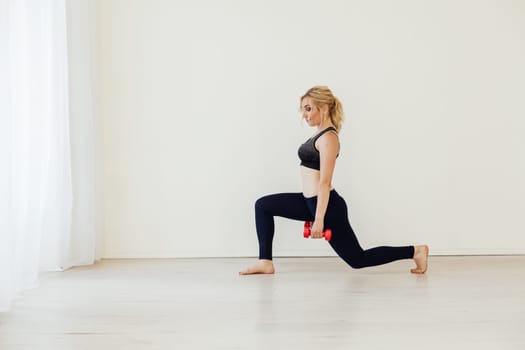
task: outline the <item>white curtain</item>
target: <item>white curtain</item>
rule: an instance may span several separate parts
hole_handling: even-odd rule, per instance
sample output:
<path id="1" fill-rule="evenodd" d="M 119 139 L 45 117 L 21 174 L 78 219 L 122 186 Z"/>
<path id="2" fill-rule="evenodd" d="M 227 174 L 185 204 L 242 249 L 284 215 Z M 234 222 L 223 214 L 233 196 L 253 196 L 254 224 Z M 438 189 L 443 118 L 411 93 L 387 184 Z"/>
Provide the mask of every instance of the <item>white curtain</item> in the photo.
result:
<path id="1" fill-rule="evenodd" d="M 73 191 L 74 196 L 72 218 L 71 243 L 69 247 L 69 260 L 64 266 L 71 266 L 88 265 L 101 258 L 102 228 L 101 191 L 99 157 L 96 116 L 96 102 L 94 88 L 97 84 L 96 49 L 96 1 L 90 0 L 66 1 L 68 45 L 69 83 L 69 113 L 70 127 Z"/>
<path id="2" fill-rule="evenodd" d="M 76 70 L 71 71 L 68 62 L 68 34 L 65 0 L 0 0 L 0 180 L 0 312 L 9 309 L 11 302 L 19 291 L 37 286 L 39 272 L 45 270 L 61 270 L 76 265 L 93 263 L 96 256 L 96 211 L 94 188 L 96 180 L 94 154 L 94 127 L 89 127 L 93 119 L 93 109 L 88 109 L 86 113 L 79 113 L 79 106 L 92 106 L 91 94 L 84 94 L 86 81 L 70 81 L 70 76 L 78 76 L 79 65 L 75 63 Z M 82 132 L 82 127 L 87 125 L 86 132 Z M 70 96 L 76 96 L 77 100 L 72 101 Z"/>

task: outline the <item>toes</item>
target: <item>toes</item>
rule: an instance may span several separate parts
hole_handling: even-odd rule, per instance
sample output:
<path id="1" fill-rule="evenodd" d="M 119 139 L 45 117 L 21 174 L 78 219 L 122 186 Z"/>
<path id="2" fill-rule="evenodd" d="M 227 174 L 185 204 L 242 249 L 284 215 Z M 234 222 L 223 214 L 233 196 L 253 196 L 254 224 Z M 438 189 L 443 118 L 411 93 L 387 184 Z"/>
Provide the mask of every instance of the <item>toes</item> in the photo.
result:
<path id="1" fill-rule="evenodd" d="M 263 264 L 257 264 L 255 265 L 250 267 L 246 269 L 239 272 L 239 275 L 243 275 L 262 274 L 273 274 L 274 270 L 273 265 L 268 266 Z"/>
<path id="2" fill-rule="evenodd" d="M 240 275 L 249 275 L 262 273 L 262 271 L 260 269 L 251 267 L 253 268 L 249 268 L 243 271 L 239 272 Z"/>
<path id="3" fill-rule="evenodd" d="M 410 271 L 415 274 L 424 274 L 426 271 L 426 269 L 416 268 L 415 269 L 411 269 Z"/>

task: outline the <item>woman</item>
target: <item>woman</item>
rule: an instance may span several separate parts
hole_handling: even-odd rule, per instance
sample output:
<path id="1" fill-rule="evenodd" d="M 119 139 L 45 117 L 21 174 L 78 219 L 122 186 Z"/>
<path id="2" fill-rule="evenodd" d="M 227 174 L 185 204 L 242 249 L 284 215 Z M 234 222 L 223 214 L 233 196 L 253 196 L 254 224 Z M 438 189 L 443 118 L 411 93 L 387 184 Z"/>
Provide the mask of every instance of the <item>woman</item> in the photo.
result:
<path id="1" fill-rule="evenodd" d="M 275 272 L 272 260 L 272 244 L 274 232 L 274 215 L 296 220 L 313 222 L 311 229 L 311 238 L 323 238 L 323 229 L 328 228 L 333 232 L 329 243 L 338 255 L 353 268 L 361 268 L 380 265 L 403 259 L 414 259 L 417 268 L 410 269 L 412 273 L 422 274 L 426 272 L 429 250 L 427 245 L 396 247 L 379 247 L 363 250 L 358 241 L 348 220 L 346 201 L 333 189 L 331 182 L 336 160 L 339 153 L 339 144 L 338 135 L 343 119 L 343 112 L 341 103 L 332 93 L 328 87 L 316 86 L 308 90 L 300 100 L 300 106 L 303 117 L 309 126 L 317 126 L 317 132 L 314 136 L 301 145 L 298 152 L 301 161 L 302 193 L 284 193 L 265 196 L 257 200 L 255 204 L 256 227 L 259 244 L 259 261 L 239 274 L 244 275 L 263 273 L 270 274 Z"/>

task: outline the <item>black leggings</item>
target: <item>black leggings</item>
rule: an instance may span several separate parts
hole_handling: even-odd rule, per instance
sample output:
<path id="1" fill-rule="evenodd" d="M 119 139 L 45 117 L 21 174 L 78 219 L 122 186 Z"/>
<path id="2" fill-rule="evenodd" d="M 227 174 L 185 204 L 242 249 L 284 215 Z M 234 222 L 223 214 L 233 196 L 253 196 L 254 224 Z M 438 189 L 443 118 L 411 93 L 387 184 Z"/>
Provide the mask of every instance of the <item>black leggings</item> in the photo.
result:
<path id="1" fill-rule="evenodd" d="M 337 254 L 348 264 L 353 268 L 361 268 L 379 265 L 402 259 L 412 259 L 414 254 L 414 246 L 394 247 L 383 246 L 366 250 L 362 249 L 350 224 L 348 217 L 347 206 L 344 199 L 333 189 L 329 196 L 329 200 L 324 220 L 324 229 L 330 228 L 332 232 L 332 237 L 329 243 Z M 314 221 L 317 202 L 317 197 L 305 198 L 302 193 L 283 193 L 264 196 L 255 202 L 255 214 L 257 234 L 259 243 L 259 258 L 272 260 L 272 244 L 274 233 L 274 215 L 300 221 Z"/>

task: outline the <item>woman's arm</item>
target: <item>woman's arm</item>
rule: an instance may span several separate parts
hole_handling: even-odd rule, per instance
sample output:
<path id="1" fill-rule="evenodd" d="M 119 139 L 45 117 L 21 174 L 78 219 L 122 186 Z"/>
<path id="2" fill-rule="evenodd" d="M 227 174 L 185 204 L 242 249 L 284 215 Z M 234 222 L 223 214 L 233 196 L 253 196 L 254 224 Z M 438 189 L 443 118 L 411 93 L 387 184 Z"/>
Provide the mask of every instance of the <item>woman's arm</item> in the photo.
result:
<path id="1" fill-rule="evenodd" d="M 336 158 L 339 151 L 339 143 L 337 135 L 332 132 L 327 132 L 319 138 L 318 147 L 320 155 L 320 178 L 317 199 L 317 204 L 314 223 L 311 230 L 312 238 L 322 238 L 322 232 L 324 228 L 324 219 L 328 203 L 332 178 L 335 166 Z"/>

